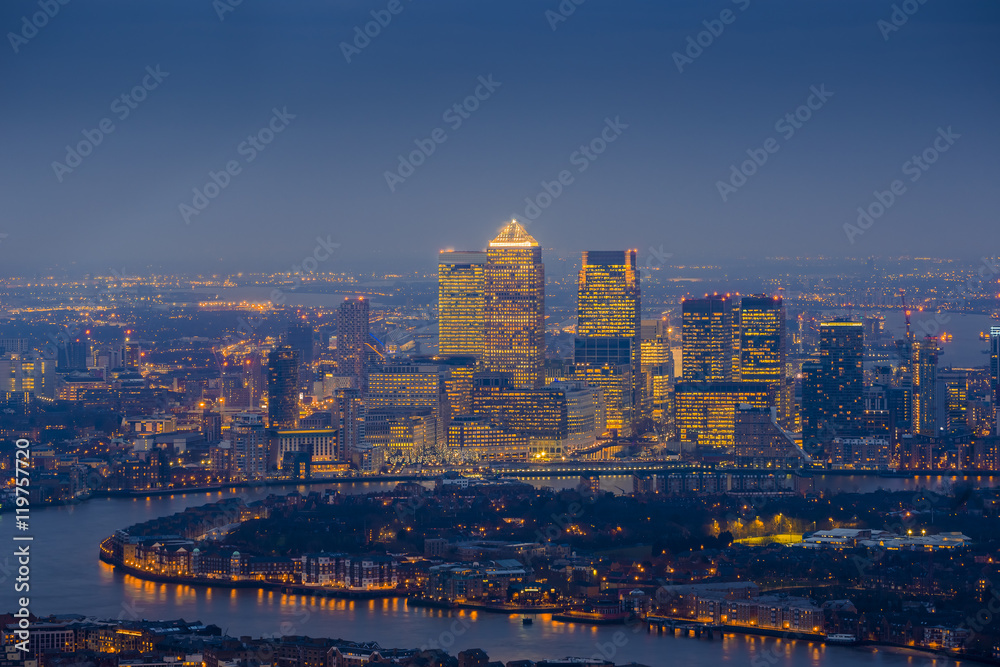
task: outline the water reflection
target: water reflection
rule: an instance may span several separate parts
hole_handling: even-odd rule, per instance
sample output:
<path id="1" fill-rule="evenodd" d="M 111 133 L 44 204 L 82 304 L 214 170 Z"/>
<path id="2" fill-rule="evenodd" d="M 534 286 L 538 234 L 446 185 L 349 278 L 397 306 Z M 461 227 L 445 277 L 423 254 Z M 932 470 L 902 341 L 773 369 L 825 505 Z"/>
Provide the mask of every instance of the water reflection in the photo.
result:
<path id="1" fill-rule="evenodd" d="M 231 490 L 134 499 L 99 499 L 73 506 L 50 508 L 34 513 L 32 604 L 34 613 L 81 613 L 106 618 L 126 617 L 130 614 L 152 619 L 186 618 L 215 623 L 233 635 L 301 634 L 377 641 L 384 646 L 419 647 L 437 640 L 460 618 L 471 622 L 451 651 L 480 646 L 495 660 L 595 655 L 621 631 L 627 640 L 615 656 L 615 661 L 663 665 L 666 654 L 670 664 L 718 667 L 718 662 L 775 667 L 812 664 L 838 667 L 880 665 L 930 664 L 930 658 L 918 653 L 843 647 L 826 647 L 817 643 L 728 634 L 711 641 L 630 631 L 626 628 L 602 627 L 552 621 L 551 614 L 538 614 L 533 625 L 524 627 L 518 615 L 410 607 L 401 597 L 361 601 L 288 594 L 271 590 L 217 588 L 144 581 L 118 572 L 97 558 L 98 541 L 116 529 L 245 492 L 253 498 L 292 490 L 273 487 L 255 490 Z M 918 479 L 827 476 L 816 480 L 823 490 L 870 490 L 879 486 L 909 490 L 920 488 L 942 488 L 962 480 L 945 476 L 925 476 Z M 391 488 L 395 484 L 367 483 L 337 486 L 342 493 L 360 493 Z M 575 487 L 578 477 L 567 476 L 558 480 L 529 480 L 534 486 Z M 601 482 L 609 491 L 632 486 L 629 477 L 606 477 Z M 998 478 L 986 476 L 966 478 L 985 486 L 998 486 Z M 328 488 L 329 484 L 296 487 L 303 492 Z M 12 519 L 0 515 L 0 526 Z"/>

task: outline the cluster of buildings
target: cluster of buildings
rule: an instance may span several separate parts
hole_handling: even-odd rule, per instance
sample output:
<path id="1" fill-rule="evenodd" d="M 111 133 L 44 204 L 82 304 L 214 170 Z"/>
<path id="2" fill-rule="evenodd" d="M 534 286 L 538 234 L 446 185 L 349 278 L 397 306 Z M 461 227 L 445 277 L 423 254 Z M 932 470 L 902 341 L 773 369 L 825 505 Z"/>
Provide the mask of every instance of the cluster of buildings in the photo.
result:
<path id="1" fill-rule="evenodd" d="M 661 609 L 672 617 L 690 619 L 709 624 L 811 634 L 825 633 L 824 610 L 812 600 L 786 595 L 762 595 L 758 586 L 752 582 L 731 582 L 672 586 L 666 586 L 657 592 L 657 601 Z"/>
<path id="2" fill-rule="evenodd" d="M 105 456 L 107 489 L 137 491 L 279 477 L 296 478 L 358 471 L 370 473 L 409 464 L 556 460 L 635 444 L 634 455 L 659 456 L 676 453 L 693 463 L 752 469 L 837 468 L 859 470 L 1000 469 L 996 408 L 1000 394 L 1000 325 L 989 330 L 991 353 L 987 369 L 942 368 L 940 339 L 907 333 L 901 340 L 888 341 L 880 318 L 825 318 L 800 307 L 789 317 L 782 294 L 706 294 L 649 317 L 636 250 L 585 250 L 574 281 L 575 318 L 554 322 L 562 307 L 546 309 L 547 282 L 540 244 L 516 221 L 509 222 L 483 251 L 443 250 L 438 257 L 436 301 L 419 327 L 386 327 L 386 315 L 365 296 L 348 297 L 335 309 L 283 309 L 281 331 L 264 331 L 263 319 L 240 319 L 243 338 L 185 336 L 166 343 L 134 340 L 122 322 L 123 340 L 107 344 L 107 335 L 74 323 L 50 344 L 32 347 L 25 338 L 0 338 L 0 409 L 0 435 L 42 440 L 75 424 L 42 424 L 26 418 L 34 403 L 65 401 L 80 409 L 110 409 L 127 416 L 114 433 L 121 447 Z M 270 311 L 273 307 L 219 303 L 203 303 L 206 314 Z M 21 415 L 26 428 L 9 427 Z M 434 353 L 421 354 L 423 340 Z"/>
<path id="3" fill-rule="evenodd" d="M 285 557 L 243 553 L 225 544 L 224 536 L 244 521 L 268 517 L 272 508 L 266 503 L 257 503 L 247 506 L 236 498 L 187 509 L 180 513 L 135 525 L 116 532 L 101 543 L 100 554 L 102 560 L 142 576 L 155 578 L 235 584 L 254 582 L 297 585 L 352 591 L 393 591 L 399 582 L 399 561 L 395 558 L 377 554 L 361 555 L 314 553 Z"/>
<path id="4" fill-rule="evenodd" d="M 437 646 L 404 649 L 386 648 L 373 641 L 363 642 L 295 635 L 255 638 L 244 636 L 238 638 L 224 635 L 218 626 L 182 621 L 97 620 L 77 615 L 31 618 L 28 626 L 30 650 L 24 653 L 16 647 L 17 620 L 9 615 L 2 617 L 4 653 L 0 653 L 5 667 L 66 667 L 84 665 L 99 667 L 362 667 L 366 665 L 392 665 L 400 667 L 426 667 L 430 665 L 456 665 L 460 667 L 614 667 L 614 663 L 600 658 L 573 658 L 535 661 L 531 660 L 491 661 L 485 651 L 476 647 L 460 651 L 453 656 Z"/>
<path id="5" fill-rule="evenodd" d="M 834 528 L 815 532 L 805 536 L 799 546 L 814 549 L 818 548 L 849 549 L 860 547 L 895 550 L 920 551 L 924 552 L 937 551 L 961 550 L 971 545 L 971 538 L 959 532 L 945 532 L 929 535 L 924 534 L 918 535 L 909 534 L 903 535 L 883 530 Z"/>

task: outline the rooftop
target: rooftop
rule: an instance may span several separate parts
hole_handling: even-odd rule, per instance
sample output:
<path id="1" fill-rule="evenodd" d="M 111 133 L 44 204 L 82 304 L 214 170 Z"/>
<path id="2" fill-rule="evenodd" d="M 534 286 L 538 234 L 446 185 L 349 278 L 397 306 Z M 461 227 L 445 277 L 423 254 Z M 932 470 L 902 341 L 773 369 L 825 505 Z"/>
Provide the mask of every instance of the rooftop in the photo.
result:
<path id="1" fill-rule="evenodd" d="M 526 231 L 522 225 L 515 220 L 511 220 L 490 243 L 490 248 L 511 247 L 536 247 L 540 244 Z"/>

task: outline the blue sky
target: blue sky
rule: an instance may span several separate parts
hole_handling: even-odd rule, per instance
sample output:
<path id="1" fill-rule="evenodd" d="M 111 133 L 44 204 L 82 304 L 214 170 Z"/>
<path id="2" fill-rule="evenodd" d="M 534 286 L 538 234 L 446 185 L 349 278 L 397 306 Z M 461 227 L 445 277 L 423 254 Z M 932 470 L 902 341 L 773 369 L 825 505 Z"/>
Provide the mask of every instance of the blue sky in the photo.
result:
<path id="1" fill-rule="evenodd" d="M 0 215 L 0 259 L 7 272 L 177 269 L 217 272 L 284 269 L 312 254 L 319 236 L 341 243 L 335 262 L 347 268 L 430 268 L 439 248 L 481 248 L 506 218 L 525 216 L 527 198 L 547 205 L 528 226 L 544 247 L 571 255 L 590 248 L 662 248 L 680 260 L 805 255 L 933 254 L 974 258 L 995 248 L 1000 61 L 1000 5 L 990 0 L 837 0 L 586 1 L 581 4 L 556 0 L 343 2 L 241 0 L 71 1 L 41 0 L 51 14 L 34 33 L 23 22 L 43 11 L 38 1 L 6 0 L 0 8 L 0 54 L 3 208 Z M 880 218 L 852 240 L 844 230 L 897 179 L 906 185 Z M 949 127 L 956 138 L 914 182 L 902 169 Z M 720 186 L 770 139 L 777 148 L 735 190 Z M 775 123 L 810 102 L 813 86 L 831 92 L 789 136 Z M 411 172 L 399 162 L 421 146 L 435 148 Z M 381 17 L 376 36 L 352 46 L 357 30 Z M 75 163 L 65 147 L 74 148 L 101 139 Z M 611 142 L 598 138 L 616 118 L 618 130 Z"/>

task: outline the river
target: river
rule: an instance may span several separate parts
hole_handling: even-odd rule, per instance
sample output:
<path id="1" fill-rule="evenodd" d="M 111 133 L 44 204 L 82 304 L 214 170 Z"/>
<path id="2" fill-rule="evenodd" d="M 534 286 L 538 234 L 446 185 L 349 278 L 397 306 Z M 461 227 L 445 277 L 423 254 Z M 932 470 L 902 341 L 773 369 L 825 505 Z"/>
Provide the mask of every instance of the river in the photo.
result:
<path id="1" fill-rule="evenodd" d="M 104 618 L 188 619 L 217 624 L 231 635 L 299 634 L 376 641 L 387 647 L 419 647 L 437 645 L 454 654 L 466 648 L 483 648 L 493 660 L 531 659 L 601 655 L 620 663 L 634 661 L 650 665 L 821 665 L 831 667 L 932 664 L 930 657 L 914 652 L 856 647 L 825 646 L 817 642 L 755 637 L 733 634 L 711 640 L 663 636 L 613 627 L 597 627 L 557 622 L 541 614 L 532 626 L 523 626 L 519 615 L 411 608 L 404 599 L 349 601 L 240 589 L 211 588 L 148 582 L 116 572 L 97 558 L 98 542 L 118 528 L 238 494 L 251 500 L 291 490 L 268 487 L 127 499 L 95 499 L 75 505 L 33 509 L 30 516 L 32 541 L 30 608 L 35 614 L 76 613 Z M 874 477 L 833 476 L 817 478 L 817 485 L 826 490 L 869 490 L 879 485 L 897 489 L 942 488 L 955 483 L 955 478 L 933 477 L 885 479 Z M 343 493 L 364 493 L 390 488 L 393 484 L 364 482 L 337 485 Z M 11 557 L 2 562 L 5 611 L 13 606 Z M 576 485 L 577 478 L 530 480 L 533 485 L 561 488 Z M 629 477 L 602 478 L 603 488 L 616 492 L 631 485 Z M 6 534 L 13 533 L 13 514 L 4 514 L 0 520 Z M 977 483 L 986 487 L 1000 483 L 999 478 L 979 478 Z M 328 483 L 296 487 L 301 491 L 331 487 Z"/>

